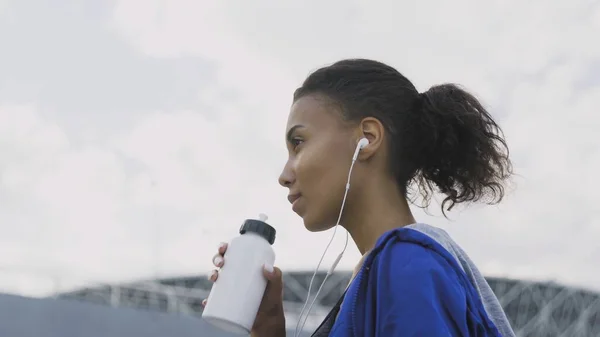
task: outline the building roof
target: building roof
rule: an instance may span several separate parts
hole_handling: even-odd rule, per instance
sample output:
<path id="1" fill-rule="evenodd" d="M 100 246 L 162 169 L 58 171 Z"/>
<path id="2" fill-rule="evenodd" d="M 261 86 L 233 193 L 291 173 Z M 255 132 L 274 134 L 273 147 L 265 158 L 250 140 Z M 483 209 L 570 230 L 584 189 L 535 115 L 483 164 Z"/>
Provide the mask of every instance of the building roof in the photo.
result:
<path id="1" fill-rule="evenodd" d="M 536 282 L 501 278 L 487 277 L 488 282 L 499 299 L 513 327 L 519 336 L 600 336 L 600 295 L 596 292 L 565 286 L 551 282 Z M 61 298 L 72 298 L 121 307 L 127 307 L 166 312 L 176 312 L 192 316 L 199 316 L 202 309 L 200 302 L 207 297 L 211 285 L 205 276 L 196 276 L 181 277 L 116 285 L 107 285 L 102 287 L 81 289 L 60 295 Z M 305 299 L 312 272 L 294 272 L 284 274 L 284 302 L 289 328 L 293 328 Z M 330 276 L 306 326 L 308 330 L 314 329 L 328 311 L 341 296 L 351 276 L 351 272 L 337 272 Z M 320 273 L 315 277 L 316 284 L 320 284 L 326 274 Z"/>

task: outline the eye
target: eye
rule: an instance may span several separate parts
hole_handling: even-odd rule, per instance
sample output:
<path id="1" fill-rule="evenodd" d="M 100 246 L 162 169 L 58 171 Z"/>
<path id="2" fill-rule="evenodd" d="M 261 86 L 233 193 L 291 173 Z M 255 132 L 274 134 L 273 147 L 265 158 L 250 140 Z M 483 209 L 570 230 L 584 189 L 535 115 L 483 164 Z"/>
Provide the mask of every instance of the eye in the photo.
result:
<path id="1" fill-rule="evenodd" d="M 303 139 L 296 137 L 291 139 L 291 144 L 294 149 L 295 149 L 303 143 L 304 141 Z"/>

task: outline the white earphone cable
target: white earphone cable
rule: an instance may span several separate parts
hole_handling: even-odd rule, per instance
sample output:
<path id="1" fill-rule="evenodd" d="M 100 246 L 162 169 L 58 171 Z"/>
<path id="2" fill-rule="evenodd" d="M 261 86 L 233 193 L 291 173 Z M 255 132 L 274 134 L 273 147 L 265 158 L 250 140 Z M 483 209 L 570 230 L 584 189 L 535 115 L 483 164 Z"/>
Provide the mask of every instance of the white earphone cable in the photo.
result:
<path id="1" fill-rule="evenodd" d="M 327 279 L 334 271 L 346 250 L 348 243 L 348 232 L 346 232 L 346 237 L 344 246 L 342 251 L 338 256 L 328 271 L 325 277 L 317 291 L 309 307 L 304 320 L 302 320 L 302 316 L 306 307 L 310 300 L 312 285 L 324 258 L 334 238 L 342 216 L 347 197 L 350 187 L 351 174 L 359 152 L 364 146 L 368 144 L 368 140 L 364 137 L 358 144 L 354 153 L 348 174 L 346 186 L 340 210 L 336 224 L 334 227 L 334 231 L 328 244 L 320 259 L 318 264 L 312 276 L 307 293 L 307 298 L 300 312 L 294 336 L 298 337 L 300 333 L 303 329 L 309 316 L 313 306 L 315 303 Z"/>

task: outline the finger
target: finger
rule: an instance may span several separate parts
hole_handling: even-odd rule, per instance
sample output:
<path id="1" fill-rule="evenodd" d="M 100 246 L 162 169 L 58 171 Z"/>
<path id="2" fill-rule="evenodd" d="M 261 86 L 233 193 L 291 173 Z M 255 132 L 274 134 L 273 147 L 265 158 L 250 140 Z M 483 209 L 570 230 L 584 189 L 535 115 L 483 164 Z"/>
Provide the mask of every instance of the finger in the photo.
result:
<path id="1" fill-rule="evenodd" d="M 201 304 L 204 308 L 206 306 L 207 302 L 207 301 L 205 298 L 204 300 L 202 300 Z"/>
<path id="2" fill-rule="evenodd" d="M 221 268 L 224 264 L 224 258 L 221 254 L 217 254 L 213 257 L 213 261 L 212 259 L 214 266 Z"/>
<path id="3" fill-rule="evenodd" d="M 266 279 L 271 283 L 275 285 L 281 285 L 283 281 L 282 280 L 282 272 L 279 268 L 271 266 L 272 265 L 265 264 L 263 268 L 263 273 Z"/>
<path id="4" fill-rule="evenodd" d="M 218 276 L 218 272 L 217 270 L 213 270 L 209 273 L 208 277 L 209 281 L 214 282 L 217 280 Z"/>
<path id="5" fill-rule="evenodd" d="M 263 273 L 268 282 L 266 289 L 265 295 L 271 299 L 268 301 L 278 301 L 282 300 L 283 296 L 283 279 L 281 270 L 279 268 L 266 265 L 264 269 Z"/>
<path id="6" fill-rule="evenodd" d="M 218 248 L 218 252 L 220 255 L 224 255 L 227 249 L 228 245 L 227 243 L 223 242 L 219 244 Z"/>

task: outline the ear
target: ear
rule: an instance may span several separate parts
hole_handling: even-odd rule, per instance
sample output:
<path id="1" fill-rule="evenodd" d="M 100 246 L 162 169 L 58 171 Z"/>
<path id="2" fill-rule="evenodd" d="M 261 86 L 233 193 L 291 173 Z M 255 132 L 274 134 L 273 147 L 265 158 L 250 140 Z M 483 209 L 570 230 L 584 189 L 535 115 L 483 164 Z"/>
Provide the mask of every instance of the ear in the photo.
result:
<path id="1" fill-rule="evenodd" d="M 385 129 L 382 123 L 377 118 L 371 117 L 366 117 L 359 123 L 358 130 L 359 136 L 357 139 L 364 137 L 369 140 L 369 144 L 360 151 L 358 159 L 361 160 L 366 160 L 370 159 L 373 155 L 382 149 L 384 144 Z"/>

